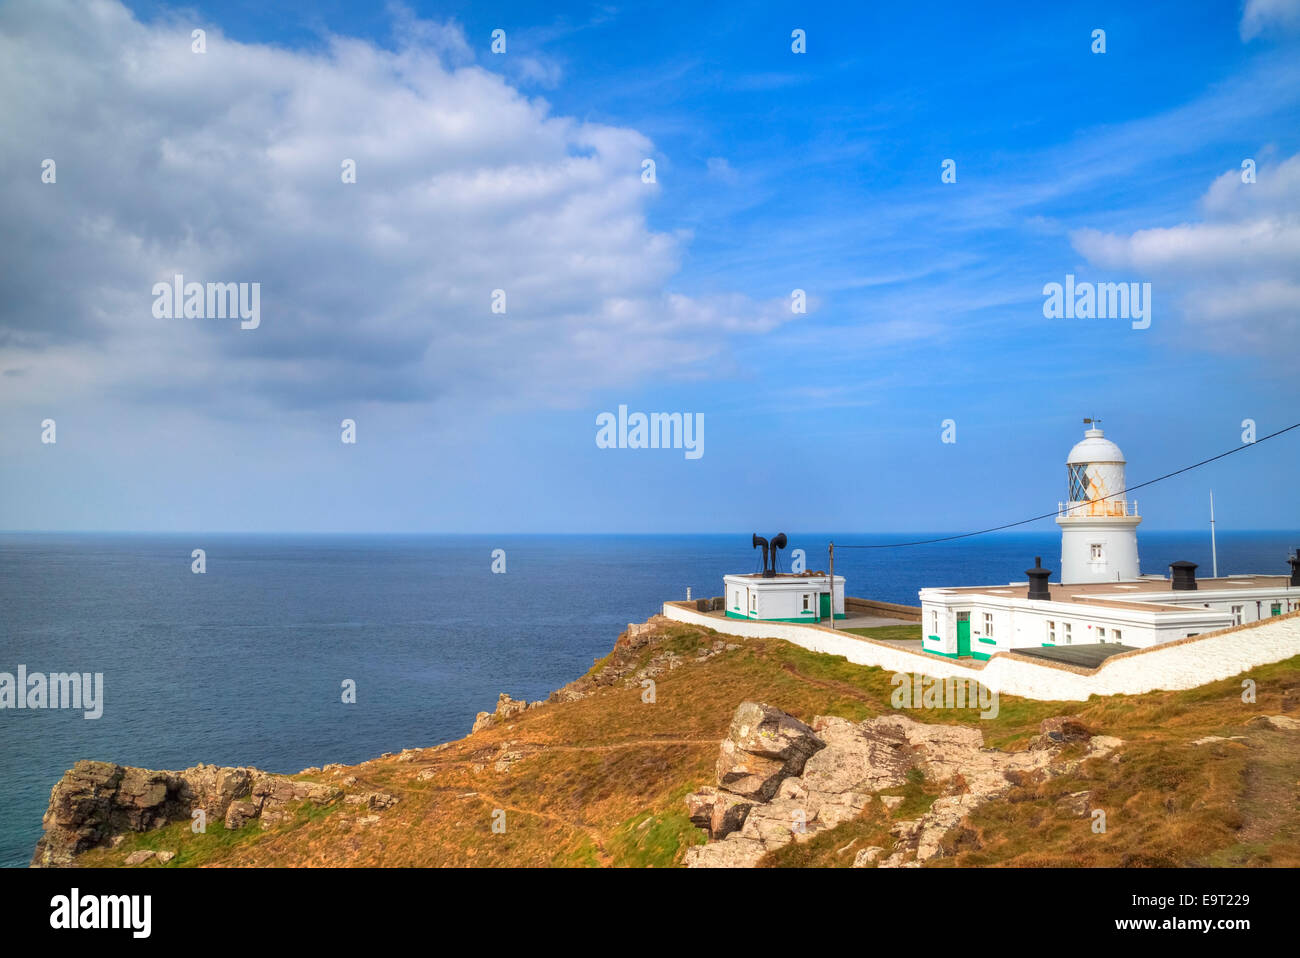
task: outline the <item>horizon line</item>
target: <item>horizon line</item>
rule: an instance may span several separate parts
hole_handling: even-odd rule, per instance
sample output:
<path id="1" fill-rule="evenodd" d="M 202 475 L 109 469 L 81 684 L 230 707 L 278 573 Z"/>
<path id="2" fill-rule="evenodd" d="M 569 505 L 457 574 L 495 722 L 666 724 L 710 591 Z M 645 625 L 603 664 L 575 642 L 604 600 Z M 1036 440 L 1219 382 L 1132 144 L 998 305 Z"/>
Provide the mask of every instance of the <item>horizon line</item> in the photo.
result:
<path id="1" fill-rule="evenodd" d="M 381 530 L 182 530 L 127 529 L 0 529 L 0 535 L 236 535 L 263 536 L 507 536 L 566 537 L 595 536 L 744 536 L 753 534 L 753 530 L 664 531 L 658 532 L 630 531 L 540 531 L 528 532 L 493 530 L 489 531 L 455 531 L 425 530 L 403 531 Z M 880 536 L 953 534 L 953 530 L 900 529 L 895 530 L 851 531 L 794 533 L 799 536 Z M 1249 533 L 1285 534 L 1300 531 L 1300 526 L 1294 529 L 1260 528 L 1218 529 L 1218 534 Z M 969 538 L 993 536 L 1012 536 L 1029 532 L 1059 532 L 1051 529 L 999 530 L 965 535 Z M 1144 534 L 1159 533 L 1189 533 L 1208 534 L 1208 528 L 1196 527 L 1147 529 Z"/>

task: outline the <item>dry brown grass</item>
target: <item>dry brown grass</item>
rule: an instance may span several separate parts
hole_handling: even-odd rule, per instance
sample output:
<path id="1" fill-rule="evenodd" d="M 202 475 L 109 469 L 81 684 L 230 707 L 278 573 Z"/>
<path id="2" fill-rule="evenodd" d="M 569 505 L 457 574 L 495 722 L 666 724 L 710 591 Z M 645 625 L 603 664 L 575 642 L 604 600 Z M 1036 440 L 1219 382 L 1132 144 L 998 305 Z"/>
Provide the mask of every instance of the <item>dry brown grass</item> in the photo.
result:
<path id="1" fill-rule="evenodd" d="M 179 852 L 172 865 L 295 866 L 486 866 L 673 865 L 701 835 L 685 819 L 683 795 L 712 780 L 717 747 L 739 702 L 749 699 L 772 703 L 808 722 L 819 713 L 861 719 L 890 710 L 889 674 L 774 640 L 740 640 L 741 648 L 695 663 L 693 654 L 719 637 L 709 630 L 671 623 L 640 656 L 642 662 L 667 645 L 685 655 L 682 666 L 657 676 L 657 702 L 644 704 L 638 688 L 610 687 L 578 701 L 548 704 L 408 761 L 377 759 L 344 771 L 360 779 L 354 789 L 391 792 L 401 801 L 367 824 L 353 806 L 301 809 L 294 820 L 262 832 L 256 824 L 232 834 L 215 822 L 207 835 L 192 835 L 185 823 L 128 838 L 118 849 L 96 849 L 81 856 L 82 865 L 114 865 L 136 848 L 167 848 Z M 1092 760 L 1070 777 L 1022 787 L 974 812 L 967 825 L 949 834 L 943 865 L 1300 865 L 1300 813 L 1296 808 L 1300 734 L 1246 727 L 1252 716 L 1280 713 L 1300 701 L 1299 657 L 1251 673 L 1258 685 L 1258 704 L 1241 703 L 1240 680 L 1227 680 L 1186 692 L 1092 699 L 1089 703 L 1045 703 L 1002 696 L 999 718 L 981 722 L 973 709 L 913 713 L 927 722 L 978 724 L 990 746 L 1022 748 L 1045 716 L 1078 713 L 1094 731 L 1126 740 L 1116 760 Z M 866 844 L 884 844 L 889 823 L 878 810 L 771 860 L 772 865 L 844 865 Z M 1107 814 L 1106 834 L 1092 834 L 1090 818 L 1070 814 L 1057 799 L 1085 789 Z M 1190 741 L 1211 734 L 1247 736 L 1244 742 L 1191 747 Z M 506 743 L 526 756 L 501 772 L 493 766 Z M 506 811 L 505 833 L 492 833 L 495 809 Z"/>

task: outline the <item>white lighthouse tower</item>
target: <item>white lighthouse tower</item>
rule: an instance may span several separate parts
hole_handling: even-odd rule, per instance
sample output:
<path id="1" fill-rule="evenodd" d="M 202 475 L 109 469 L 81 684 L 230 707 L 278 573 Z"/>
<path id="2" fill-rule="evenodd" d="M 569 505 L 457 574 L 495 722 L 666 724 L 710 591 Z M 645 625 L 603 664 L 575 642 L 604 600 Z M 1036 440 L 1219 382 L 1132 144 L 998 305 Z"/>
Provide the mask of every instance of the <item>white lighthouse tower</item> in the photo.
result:
<path id="1" fill-rule="evenodd" d="M 1085 419 L 1085 438 L 1073 447 L 1067 459 L 1068 501 L 1059 504 L 1057 521 L 1062 533 L 1061 583 L 1084 583 L 1135 579 L 1140 577 L 1136 529 L 1141 520 L 1137 510 L 1137 502 L 1126 500 L 1125 460 L 1119 446 L 1105 438 L 1096 419 Z"/>

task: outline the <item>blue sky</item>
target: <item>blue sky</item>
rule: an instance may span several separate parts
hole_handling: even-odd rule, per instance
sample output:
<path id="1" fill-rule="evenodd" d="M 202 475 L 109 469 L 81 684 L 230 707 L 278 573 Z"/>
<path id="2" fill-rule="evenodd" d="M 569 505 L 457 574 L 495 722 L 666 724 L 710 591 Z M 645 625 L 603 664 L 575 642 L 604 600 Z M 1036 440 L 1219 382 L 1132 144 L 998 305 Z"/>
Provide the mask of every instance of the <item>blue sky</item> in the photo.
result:
<path id="1" fill-rule="evenodd" d="M 1246 418 L 1263 435 L 1300 420 L 1295 358 L 1300 330 L 1300 1 L 1021 5 L 868 5 L 810 10 L 798 5 L 572 5 L 562 14 L 509 4 L 0 4 L 0 77 L 13 93 L 0 108 L 0 210 L 7 223 L 0 268 L 0 529 L 610 532 L 795 530 L 966 531 L 1049 511 L 1064 493 L 1064 456 L 1093 415 L 1128 454 L 1131 484 L 1239 445 Z M 1137 495 L 1149 529 L 1201 526 L 1212 487 L 1221 528 L 1298 528 L 1299 430 Z M 188 278 L 262 283 L 263 325 L 247 332 L 215 320 L 160 320 L 149 314 L 151 284 L 183 270 Z M 1044 319 L 1042 287 L 1071 273 L 1088 282 L 1151 282 L 1151 328 L 1116 319 Z M 595 416 L 619 408 L 703 415 L 705 453 L 596 448 Z M 339 183 L 341 158 L 357 158 L 357 183 Z M 510 295 L 504 317 L 487 309 L 496 287 Z M 45 157 L 59 160 L 57 184 L 38 179 Z M 807 291 L 808 313 L 790 313 L 791 290 Z M 357 421 L 357 443 L 340 443 L 341 419 Z M 39 442 L 44 418 L 57 420 L 57 444 Z M 194 27 L 207 30 L 207 52 L 189 49 Z M 792 29 L 806 30 L 807 53 L 791 52 Z M 496 28 L 506 30 L 506 54 L 488 50 Z M 655 160 L 656 183 L 641 182 L 642 158 Z M 1240 182 L 1244 159 L 1256 161 L 1257 182 Z M 956 160 L 956 183 L 939 181 L 947 158 Z M 1090 51 L 1096 28 L 1106 30 L 1106 53 Z M 940 441 L 945 419 L 956 421 L 956 443 Z"/>

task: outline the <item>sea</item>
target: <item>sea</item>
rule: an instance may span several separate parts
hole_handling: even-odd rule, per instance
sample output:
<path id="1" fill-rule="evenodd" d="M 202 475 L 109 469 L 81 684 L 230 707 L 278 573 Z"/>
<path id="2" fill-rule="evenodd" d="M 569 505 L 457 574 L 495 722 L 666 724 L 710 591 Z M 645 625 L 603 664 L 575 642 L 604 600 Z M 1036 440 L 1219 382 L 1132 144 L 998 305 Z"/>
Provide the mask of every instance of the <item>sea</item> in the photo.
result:
<path id="1" fill-rule="evenodd" d="M 249 765 L 284 774 L 333 762 L 351 764 L 409 747 L 423 747 L 463 737 L 479 711 L 494 709 L 499 692 L 534 701 L 576 678 L 609 651 L 621 630 L 658 612 L 664 600 L 721 595 L 724 573 L 759 571 L 761 559 L 749 535 L 352 535 L 74 534 L 0 533 L 0 671 L 103 673 L 103 715 L 95 720 L 71 710 L 0 710 L 0 866 L 25 866 L 31 858 L 52 787 L 77 760 L 87 758 L 157 769 L 180 769 L 198 764 Z M 780 566 L 788 570 L 793 550 L 804 549 L 808 569 L 826 569 L 827 542 L 836 541 L 835 572 L 846 577 L 848 594 L 915 605 L 919 587 L 1021 582 L 1038 555 L 1049 569 L 1059 564 L 1059 532 L 1050 530 L 998 534 L 902 548 L 862 548 L 943 536 L 942 532 L 898 535 L 792 534 Z M 1216 543 L 1220 573 L 1284 573 L 1300 532 L 1221 532 Z M 1189 558 L 1208 576 L 1211 560 L 1208 532 L 1142 532 L 1139 542 L 1143 571 L 1165 573 L 1169 562 Z M 193 572 L 195 549 L 203 549 L 205 572 Z M 350 683 L 356 702 L 343 701 Z"/>

